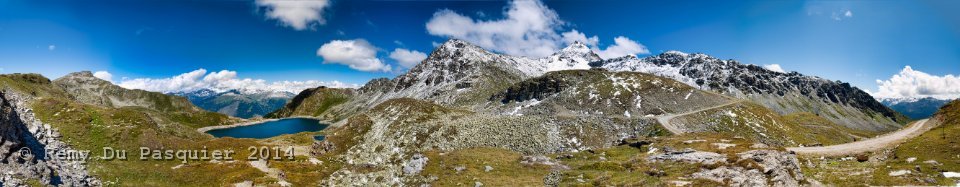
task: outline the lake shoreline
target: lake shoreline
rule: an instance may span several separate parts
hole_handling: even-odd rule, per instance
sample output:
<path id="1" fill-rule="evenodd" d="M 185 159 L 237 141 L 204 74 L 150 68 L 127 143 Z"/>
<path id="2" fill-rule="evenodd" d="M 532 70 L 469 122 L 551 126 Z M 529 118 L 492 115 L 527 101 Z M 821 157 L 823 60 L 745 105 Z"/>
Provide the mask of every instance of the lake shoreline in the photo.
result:
<path id="1" fill-rule="evenodd" d="M 247 121 L 235 124 L 228 125 L 210 126 L 199 128 L 196 130 L 201 133 L 208 134 L 207 132 L 213 130 L 224 129 L 238 127 L 255 125 L 259 124 L 287 119 L 312 119 L 317 120 L 321 123 L 328 124 L 332 124 L 317 117 L 309 116 L 293 116 L 291 117 L 280 118 L 270 119 L 266 119 Z"/>

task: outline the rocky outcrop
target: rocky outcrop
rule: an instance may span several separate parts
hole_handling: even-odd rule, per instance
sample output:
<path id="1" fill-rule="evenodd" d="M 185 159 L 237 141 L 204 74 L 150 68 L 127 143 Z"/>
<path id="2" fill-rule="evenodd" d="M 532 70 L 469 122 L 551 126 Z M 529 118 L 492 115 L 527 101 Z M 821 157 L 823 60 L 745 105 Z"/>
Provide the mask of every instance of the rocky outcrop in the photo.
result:
<path id="1" fill-rule="evenodd" d="M 682 150 L 665 150 L 665 153 L 654 155 L 647 157 L 648 162 L 665 161 L 676 161 L 689 163 L 713 164 L 727 161 L 726 160 L 726 156 L 717 153 L 711 152 L 698 151 L 691 149 L 687 148 Z"/>
<path id="2" fill-rule="evenodd" d="M 69 146 L 60 140 L 60 134 L 48 125 L 41 122 L 35 117 L 31 109 L 26 107 L 29 99 L 10 90 L 0 90 L 0 160 L 0 186 L 17 186 L 26 185 L 27 180 L 37 180 L 43 184 L 74 186 L 99 186 L 100 182 L 97 178 L 90 176 L 83 161 L 73 160 L 52 156 L 56 153 L 74 151 Z"/>
<path id="3" fill-rule="evenodd" d="M 703 169 L 702 171 L 692 174 L 692 178 L 699 178 L 724 183 L 729 186 L 777 186 L 794 187 L 809 183 L 801 172 L 799 161 L 794 154 L 772 150 L 752 150 L 737 154 L 738 158 L 735 163 L 731 163 L 712 169 Z"/>

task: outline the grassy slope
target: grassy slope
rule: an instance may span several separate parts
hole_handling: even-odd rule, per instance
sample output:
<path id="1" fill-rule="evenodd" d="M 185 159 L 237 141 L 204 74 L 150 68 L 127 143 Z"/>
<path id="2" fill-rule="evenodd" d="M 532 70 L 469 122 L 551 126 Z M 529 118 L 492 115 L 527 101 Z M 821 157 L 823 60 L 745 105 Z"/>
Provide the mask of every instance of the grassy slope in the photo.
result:
<path id="1" fill-rule="evenodd" d="M 319 87 L 321 88 L 316 88 L 304 90 L 282 108 L 266 115 L 267 118 L 280 118 L 294 116 L 314 116 L 321 117 L 329 109 L 334 106 L 344 103 L 352 97 L 352 90 L 339 88 L 331 88 Z"/>
<path id="2" fill-rule="evenodd" d="M 703 132 L 723 132 L 730 133 L 773 145 L 784 146 L 795 146 L 799 144 L 810 145 L 818 144 L 829 145 L 851 142 L 858 137 L 871 137 L 875 135 L 870 132 L 853 130 L 833 123 L 821 117 L 808 113 L 798 113 L 782 116 L 759 105 L 746 101 L 741 103 L 676 118 L 673 123 L 684 124 L 695 129 L 699 129 Z"/>
<path id="3" fill-rule="evenodd" d="M 200 127 L 233 123 L 235 120 L 220 114 L 209 112 L 172 111 L 162 112 L 155 109 L 139 107 L 127 107 L 115 108 L 79 103 L 74 101 L 62 90 L 55 86 L 47 79 L 38 75 L 9 74 L 0 76 L 0 88 L 4 88 L 35 97 L 30 105 L 38 118 L 58 130 L 62 136 L 61 140 L 79 150 L 90 150 L 94 159 L 88 161 L 89 170 L 108 185 L 137 186 L 224 186 L 248 180 L 258 184 L 269 184 L 277 181 L 245 162 L 249 146 L 274 145 L 262 143 L 274 140 L 257 141 L 252 139 L 214 138 L 196 131 Z M 181 161 L 139 161 L 139 147 L 174 149 L 230 149 L 236 151 L 235 162 L 218 163 L 191 161 L 176 169 L 172 168 L 181 165 Z M 304 156 L 298 156 L 296 160 L 270 162 L 270 167 L 279 168 L 287 174 L 289 182 L 299 186 L 314 185 L 331 172 L 325 168 L 336 167 L 336 162 L 326 157 L 317 158 L 326 163 L 322 165 L 309 164 Z M 99 160 L 103 147 L 111 147 L 117 150 L 127 150 L 128 160 Z M 312 138 L 312 134 L 299 134 L 281 138 L 299 139 Z M 293 145 L 303 146 L 311 144 L 313 141 L 293 141 Z"/>
<path id="4" fill-rule="evenodd" d="M 570 169 L 560 170 L 548 165 L 538 164 L 526 165 L 521 163 L 521 155 L 504 149 L 488 148 L 475 148 L 444 152 L 431 151 L 425 154 L 430 160 L 420 175 L 428 178 L 437 177 L 432 185 L 446 186 L 463 185 L 473 185 L 477 182 L 494 186 L 543 186 L 544 178 L 553 171 L 558 172 L 561 186 L 669 186 L 674 181 L 689 181 L 695 186 L 715 186 L 722 185 L 709 180 L 689 179 L 685 177 L 702 169 L 711 169 L 726 164 L 749 165 L 749 162 L 725 163 L 714 165 L 693 164 L 678 162 L 647 162 L 646 157 L 652 154 L 648 153 L 653 146 L 659 149 L 666 147 L 677 149 L 690 148 L 703 151 L 715 152 L 733 157 L 736 153 L 751 150 L 752 141 L 724 133 L 712 133 L 708 134 L 689 134 L 660 138 L 651 138 L 643 140 L 654 144 L 635 147 L 624 145 L 575 153 L 566 153 L 546 155 L 554 161 L 558 161 Z M 736 146 L 721 150 L 712 143 L 722 143 L 735 144 Z M 687 140 L 704 140 L 703 142 L 683 143 Z M 485 166 L 490 166 L 494 169 L 488 172 L 484 170 Z M 463 167 L 462 171 L 457 172 L 456 167 Z"/>
<path id="5" fill-rule="evenodd" d="M 960 101 L 954 101 L 941 108 L 928 123 L 939 123 L 939 126 L 888 151 L 869 154 L 871 158 L 878 161 L 865 162 L 847 161 L 840 161 L 833 159 L 822 161 L 817 158 L 805 158 L 814 162 L 819 162 L 816 167 L 805 168 L 805 172 L 828 184 L 835 184 L 843 186 L 876 185 L 957 185 L 960 180 L 944 178 L 940 172 L 960 172 L 960 139 L 956 139 L 960 136 Z M 891 171 L 907 170 L 912 173 L 901 176 L 890 176 Z M 917 158 L 912 162 L 908 162 L 907 158 Z M 931 160 L 938 164 L 924 163 Z"/>

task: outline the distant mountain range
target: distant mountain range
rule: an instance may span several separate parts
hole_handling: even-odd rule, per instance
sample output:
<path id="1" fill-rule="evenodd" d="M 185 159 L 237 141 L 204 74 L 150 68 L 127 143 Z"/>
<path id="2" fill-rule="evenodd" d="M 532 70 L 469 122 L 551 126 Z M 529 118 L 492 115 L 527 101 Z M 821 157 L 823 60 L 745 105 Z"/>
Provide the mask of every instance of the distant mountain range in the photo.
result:
<path id="1" fill-rule="evenodd" d="M 267 90 L 259 91 L 248 91 L 230 90 L 219 92 L 208 89 L 203 89 L 190 92 L 176 92 L 167 94 L 185 97 L 193 104 L 203 109 L 235 117 L 246 118 L 261 117 L 271 112 L 281 108 L 291 99 L 296 95 L 293 93 L 282 91 L 271 91 Z"/>
<path id="2" fill-rule="evenodd" d="M 894 110 L 899 112 L 913 119 L 920 119 L 927 118 L 931 116 L 936 112 L 943 106 L 953 100 L 949 99 L 940 99 L 929 97 L 924 98 L 883 98 L 879 99 L 880 102 Z"/>

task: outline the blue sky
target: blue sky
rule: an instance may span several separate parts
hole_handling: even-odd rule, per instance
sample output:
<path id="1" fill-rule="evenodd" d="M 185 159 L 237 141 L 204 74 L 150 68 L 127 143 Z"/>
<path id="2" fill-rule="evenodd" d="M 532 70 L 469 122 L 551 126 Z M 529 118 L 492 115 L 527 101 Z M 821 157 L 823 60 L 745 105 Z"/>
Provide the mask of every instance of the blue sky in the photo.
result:
<path id="1" fill-rule="evenodd" d="M 160 79 L 178 75 L 202 68 L 211 71 L 230 70 L 240 78 L 262 79 L 268 82 L 318 80 L 362 84 L 371 78 L 396 76 L 406 69 L 402 62 L 389 56 L 397 48 L 429 54 L 435 44 L 457 35 L 432 32 L 425 25 L 444 9 L 479 22 L 510 19 L 504 14 L 511 4 L 503 1 L 325 1 L 310 11 L 319 14 L 301 27 L 269 14 L 277 9 L 264 2 L 223 0 L 207 1 L 182 0 L 166 1 L 98 1 L 0 0 L 0 73 L 35 72 L 54 78 L 80 70 L 109 71 L 117 82 L 123 77 Z M 960 7 L 956 1 L 755 1 L 567 1 L 543 1 L 545 10 L 554 12 L 559 22 L 547 28 L 557 34 L 575 30 L 587 36 L 598 36 L 596 46 L 601 49 L 614 45 L 614 37 L 623 37 L 642 45 L 649 53 L 630 51 L 641 57 L 669 50 L 705 53 L 716 57 L 760 65 L 777 64 L 786 70 L 848 82 L 873 92 L 879 89 L 877 80 L 889 80 L 891 84 L 900 84 L 890 76 L 904 74 L 906 66 L 935 78 L 934 82 L 950 82 L 945 75 L 960 73 L 960 13 L 950 8 Z M 364 41 L 357 46 L 372 48 L 373 60 L 379 61 L 384 67 L 359 68 L 348 66 L 355 56 L 334 57 L 318 55 L 318 49 L 335 41 Z M 924 87 L 915 85 L 910 88 L 923 91 Z M 286 14 L 301 19 L 303 14 Z"/>

